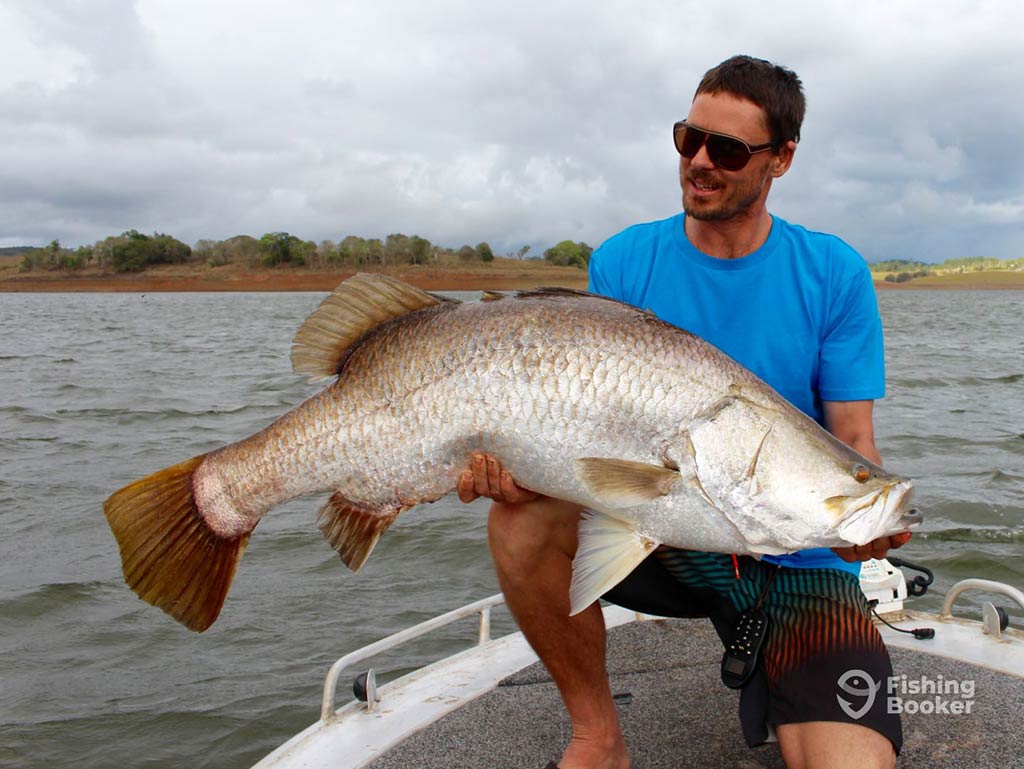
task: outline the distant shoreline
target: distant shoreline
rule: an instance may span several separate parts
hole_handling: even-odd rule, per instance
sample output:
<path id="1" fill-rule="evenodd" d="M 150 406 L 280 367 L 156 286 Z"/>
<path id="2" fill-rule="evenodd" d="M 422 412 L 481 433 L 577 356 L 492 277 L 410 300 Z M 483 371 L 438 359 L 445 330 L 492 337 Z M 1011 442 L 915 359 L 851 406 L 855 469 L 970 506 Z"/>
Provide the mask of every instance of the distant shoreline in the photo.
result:
<path id="1" fill-rule="evenodd" d="M 456 291 L 511 290 L 550 286 L 585 289 L 588 283 L 586 270 L 575 267 L 558 267 L 531 260 L 498 259 L 488 265 L 404 266 L 391 268 L 369 267 L 332 270 L 312 270 L 300 268 L 250 269 L 232 265 L 197 269 L 189 266 L 172 266 L 152 268 L 144 272 L 120 274 L 95 272 L 69 273 L 19 273 L 13 260 L 0 259 L 0 293 L 72 293 L 103 292 L 132 293 L 187 292 L 327 292 L 358 271 L 384 272 L 427 290 Z M 875 286 L 877 290 L 1024 290 L 1024 272 L 991 270 L 955 274 L 933 275 L 900 283 L 888 282 L 876 277 Z"/>
<path id="2" fill-rule="evenodd" d="M 108 292 L 147 293 L 170 292 L 327 292 L 357 272 L 375 272 L 388 274 L 427 290 L 457 291 L 526 289 L 541 286 L 556 286 L 585 289 L 588 281 L 586 270 L 576 267 L 558 267 L 530 260 L 497 259 L 489 265 L 443 266 L 350 267 L 345 269 L 315 270 L 300 268 L 244 268 L 232 265 L 206 269 L 183 266 L 157 267 L 142 272 L 121 274 L 93 272 L 73 273 L 22 273 L 0 266 L 0 291 L 9 293 Z"/>
<path id="3" fill-rule="evenodd" d="M 952 272 L 931 275 L 898 283 L 884 280 L 875 272 L 874 276 L 876 289 L 886 290 L 1024 290 L 1024 270 L 985 270 L 984 271 Z"/>

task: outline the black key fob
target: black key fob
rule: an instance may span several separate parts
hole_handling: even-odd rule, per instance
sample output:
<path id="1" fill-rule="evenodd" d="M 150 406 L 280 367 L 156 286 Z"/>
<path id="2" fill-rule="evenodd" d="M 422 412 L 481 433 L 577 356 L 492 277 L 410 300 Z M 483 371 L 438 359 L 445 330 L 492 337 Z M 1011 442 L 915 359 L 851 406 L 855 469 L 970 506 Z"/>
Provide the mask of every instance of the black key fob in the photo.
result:
<path id="1" fill-rule="evenodd" d="M 769 622 L 768 618 L 764 611 L 758 608 L 753 608 L 741 614 L 734 629 L 732 641 L 727 646 L 721 662 L 721 676 L 724 684 L 731 689 L 741 688 L 754 672 L 767 631 Z"/>

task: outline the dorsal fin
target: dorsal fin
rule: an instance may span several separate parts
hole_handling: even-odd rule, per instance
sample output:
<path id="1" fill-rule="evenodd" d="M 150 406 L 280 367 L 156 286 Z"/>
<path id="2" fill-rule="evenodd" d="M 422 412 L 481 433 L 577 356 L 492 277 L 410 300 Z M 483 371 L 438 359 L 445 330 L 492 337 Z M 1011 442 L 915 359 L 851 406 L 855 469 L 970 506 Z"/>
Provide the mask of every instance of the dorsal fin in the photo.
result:
<path id="1" fill-rule="evenodd" d="M 430 294 L 390 276 L 380 274 L 360 273 L 342 282 L 303 323 L 294 337 L 291 349 L 291 360 L 294 373 L 308 377 L 312 383 L 337 375 L 347 350 L 371 329 L 387 321 L 418 310 L 452 300 Z"/>
<path id="2" fill-rule="evenodd" d="M 515 293 L 515 298 L 519 299 L 528 298 L 582 297 L 597 297 L 605 299 L 610 298 L 598 295 L 582 290 L 564 287 L 554 286 L 544 286 L 535 288 L 520 290 Z"/>

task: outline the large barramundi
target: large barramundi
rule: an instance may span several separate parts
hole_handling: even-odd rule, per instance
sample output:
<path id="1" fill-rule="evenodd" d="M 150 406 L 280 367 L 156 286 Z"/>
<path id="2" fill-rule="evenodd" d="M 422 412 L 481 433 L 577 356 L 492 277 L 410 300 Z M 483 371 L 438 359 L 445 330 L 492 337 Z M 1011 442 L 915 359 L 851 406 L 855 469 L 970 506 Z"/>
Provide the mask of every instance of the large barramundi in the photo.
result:
<path id="1" fill-rule="evenodd" d="M 342 283 L 301 326 L 292 348 L 293 369 L 300 374 L 336 381 L 255 435 L 153 474 L 114 493 L 103 508 L 119 544 L 126 581 L 139 595 L 194 630 L 205 630 L 218 615 L 251 532 L 267 510 L 302 494 L 334 492 L 319 514 L 320 529 L 351 570 L 361 567 L 381 535 L 401 512 L 451 493 L 474 452 L 494 454 L 522 487 L 586 506 L 572 585 L 573 611 L 581 610 L 625 576 L 657 545 L 744 554 L 776 554 L 811 547 L 863 544 L 917 521 L 907 508 L 912 484 L 881 469 L 830 435 L 754 375 L 705 341 L 624 303 L 578 291 L 544 288 L 467 304 L 435 296 L 383 275 L 358 275 Z"/>

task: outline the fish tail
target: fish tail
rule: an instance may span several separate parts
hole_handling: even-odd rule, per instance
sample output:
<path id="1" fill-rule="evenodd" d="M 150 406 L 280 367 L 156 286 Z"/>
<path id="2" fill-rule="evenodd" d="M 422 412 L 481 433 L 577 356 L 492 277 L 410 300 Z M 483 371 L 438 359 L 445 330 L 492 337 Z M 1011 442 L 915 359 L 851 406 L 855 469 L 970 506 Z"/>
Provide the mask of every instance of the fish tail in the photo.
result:
<path id="1" fill-rule="evenodd" d="M 140 598 L 158 607 L 190 629 L 201 632 L 213 623 L 221 610 L 234 575 L 249 539 L 250 531 L 227 538 L 215 532 L 203 517 L 194 492 L 194 474 L 207 455 L 201 455 L 152 474 L 121 489 L 109 497 L 104 504 L 104 513 L 119 546 L 125 580 Z"/>

